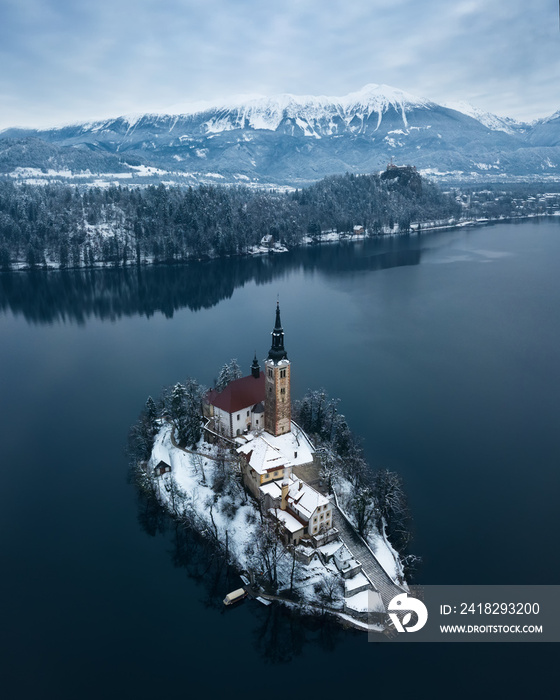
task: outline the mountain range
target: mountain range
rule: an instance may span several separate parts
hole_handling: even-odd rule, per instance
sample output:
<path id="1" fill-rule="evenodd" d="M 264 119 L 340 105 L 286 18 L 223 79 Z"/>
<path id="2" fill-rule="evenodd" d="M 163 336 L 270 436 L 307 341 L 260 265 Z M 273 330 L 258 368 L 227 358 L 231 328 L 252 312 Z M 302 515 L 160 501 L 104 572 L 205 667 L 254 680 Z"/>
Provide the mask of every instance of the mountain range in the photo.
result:
<path id="1" fill-rule="evenodd" d="M 342 97 L 280 95 L 273 97 L 251 97 L 194 109 L 178 115 L 145 114 L 45 129 L 8 128 L 0 132 L 0 173 L 30 181 L 49 179 L 79 179 L 83 181 L 160 182 L 182 184 L 213 182 L 242 183 L 255 185 L 302 186 L 330 174 L 347 172 L 366 173 L 385 169 L 388 162 L 414 165 L 423 174 L 443 181 L 491 181 L 560 179 L 560 112 L 529 124 L 484 112 L 464 103 L 441 105 L 388 86 L 371 84 L 359 91 Z"/>

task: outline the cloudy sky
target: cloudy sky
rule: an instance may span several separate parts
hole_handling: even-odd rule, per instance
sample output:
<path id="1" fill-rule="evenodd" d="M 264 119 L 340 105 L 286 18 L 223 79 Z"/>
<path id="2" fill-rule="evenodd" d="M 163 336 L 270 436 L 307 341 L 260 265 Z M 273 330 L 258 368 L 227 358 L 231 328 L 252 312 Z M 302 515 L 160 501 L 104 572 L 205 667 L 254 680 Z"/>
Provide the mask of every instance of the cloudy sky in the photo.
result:
<path id="1" fill-rule="evenodd" d="M 343 95 L 372 83 L 384 83 L 437 102 L 466 101 L 485 110 L 520 119 L 533 119 L 560 110 L 560 38 L 557 0 L 311 0 L 284 0 L 274 3 L 263 0 L 0 0 L 0 126 L 43 126 L 139 112 L 178 111 L 190 102 L 221 99 L 232 95 L 281 93 Z"/>

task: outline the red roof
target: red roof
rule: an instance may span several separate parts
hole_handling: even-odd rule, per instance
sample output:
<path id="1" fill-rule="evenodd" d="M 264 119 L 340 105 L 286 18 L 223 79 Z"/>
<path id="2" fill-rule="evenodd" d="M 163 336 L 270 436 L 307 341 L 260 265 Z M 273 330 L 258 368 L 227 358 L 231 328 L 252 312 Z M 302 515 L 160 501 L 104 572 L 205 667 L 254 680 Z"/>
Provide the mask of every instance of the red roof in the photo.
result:
<path id="1" fill-rule="evenodd" d="M 265 400 L 265 376 L 262 371 L 258 379 L 250 375 L 231 382 L 226 386 L 222 392 L 214 390 L 209 391 L 206 398 L 209 403 L 229 413 L 234 413 L 242 409 L 247 408 Z"/>

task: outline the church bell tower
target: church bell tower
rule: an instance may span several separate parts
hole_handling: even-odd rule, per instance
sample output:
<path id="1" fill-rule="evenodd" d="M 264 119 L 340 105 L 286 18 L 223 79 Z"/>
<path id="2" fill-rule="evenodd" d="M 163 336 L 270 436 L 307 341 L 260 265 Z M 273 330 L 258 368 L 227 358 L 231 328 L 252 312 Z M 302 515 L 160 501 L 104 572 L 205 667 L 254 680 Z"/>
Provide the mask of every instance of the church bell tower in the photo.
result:
<path id="1" fill-rule="evenodd" d="M 272 332 L 272 344 L 265 362 L 266 389 L 265 404 L 265 431 L 275 436 L 291 432 L 290 369 L 290 364 L 284 346 L 284 333 L 281 325 L 279 303 L 277 303 L 275 326 Z"/>

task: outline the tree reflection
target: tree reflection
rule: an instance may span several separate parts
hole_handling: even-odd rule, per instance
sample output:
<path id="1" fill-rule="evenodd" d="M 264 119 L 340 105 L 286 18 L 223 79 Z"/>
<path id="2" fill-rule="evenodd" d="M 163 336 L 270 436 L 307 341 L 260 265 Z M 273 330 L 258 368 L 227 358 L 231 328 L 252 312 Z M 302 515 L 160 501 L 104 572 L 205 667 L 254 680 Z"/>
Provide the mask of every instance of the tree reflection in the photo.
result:
<path id="1" fill-rule="evenodd" d="M 204 592 L 201 603 L 206 607 L 219 610 L 226 615 L 228 611 L 223 604 L 224 592 L 239 586 L 239 573 L 227 564 L 222 552 L 209 540 L 175 520 L 160 506 L 154 495 L 138 491 L 138 522 L 149 536 L 167 535 L 171 544 L 171 555 L 174 565 L 185 569 L 188 575 L 201 584 Z M 349 634 L 363 634 L 352 630 L 347 630 L 327 615 L 315 616 L 304 616 L 297 610 L 291 610 L 278 603 L 265 607 L 254 601 L 247 601 L 253 622 L 252 641 L 255 652 L 267 663 L 276 664 L 286 663 L 301 654 L 306 645 L 314 645 L 323 650 L 334 651 L 339 643 Z"/>
<path id="2" fill-rule="evenodd" d="M 196 311 L 213 307 L 223 300 L 231 297 L 236 288 L 253 281 L 257 284 L 266 284 L 290 271 L 300 269 L 306 272 L 318 271 L 334 276 L 360 271 L 419 264 L 421 256 L 420 239 L 403 236 L 398 238 L 376 238 L 357 243 L 350 242 L 332 245 L 319 245 L 296 249 L 282 255 L 250 257 L 235 257 L 205 262 L 193 262 L 185 265 L 52 271 L 36 271 L 24 273 L 0 273 L 0 309 L 24 317 L 27 321 L 40 324 L 66 320 L 82 325 L 90 318 L 114 320 L 124 316 L 140 315 L 148 317 L 160 312 L 169 318 L 184 307 Z"/>

